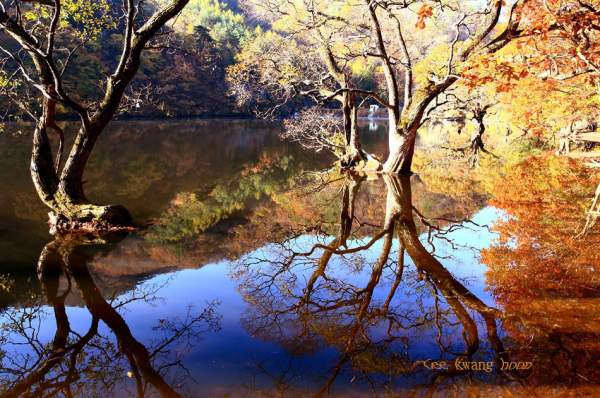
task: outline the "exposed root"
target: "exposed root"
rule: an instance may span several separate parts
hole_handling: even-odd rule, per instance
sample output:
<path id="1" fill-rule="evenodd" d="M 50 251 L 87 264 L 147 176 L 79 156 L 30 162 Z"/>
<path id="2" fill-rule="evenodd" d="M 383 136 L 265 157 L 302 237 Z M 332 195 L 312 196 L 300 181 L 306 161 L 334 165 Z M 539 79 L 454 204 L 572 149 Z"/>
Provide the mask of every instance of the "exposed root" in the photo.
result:
<path id="1" fill-rule="evenodd" d="M 377 171 L 381 170 L 382 166 L 382 162 L 378 158 L 373 155 L 368 153 L 361 149 L 358 151 L 354 151 L 346 154 L 340 158 L 340 166 L 343 171 Z"/>
<path id="2" fill-rule="evenodd" d="M 118 232 L 130 232 L 134 230 L 132 219 L 128 211 L 123 206 L 101 206 L 87 204 L 83 205 L 72 205 L 63 212 L 58 213 L 54 212 L 49 212 L 49 224 L 51 234 L 102 234 Z"/>

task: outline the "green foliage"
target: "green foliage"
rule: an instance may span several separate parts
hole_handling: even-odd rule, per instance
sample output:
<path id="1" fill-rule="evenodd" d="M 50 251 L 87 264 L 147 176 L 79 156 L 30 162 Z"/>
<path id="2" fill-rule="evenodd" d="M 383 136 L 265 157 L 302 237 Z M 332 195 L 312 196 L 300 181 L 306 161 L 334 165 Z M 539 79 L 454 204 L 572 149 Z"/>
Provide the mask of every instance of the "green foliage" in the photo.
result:
<path id="1" fill-rule="evenodd" d="M 134 91 L 139 91 L 142 87 L 150 89 L 140 108 L 127 110 L 139 116 L 156 115 L 178 116 L 235 114 L 236 110 L 232 99 L 228 97 L 225 79 L 225 67 L 230 64 L 249 32 L 242 15 L 231 10 L 226 3 L 215 0 L 192 0 L 175 21 L 175 39 L 185 51 L 145 51 L 140 70 L 131 86 Z M 75 99 L 85 103 L 100 101 L 106 76 L 111 74 L 122 50 L 124 20 L 118 18 L 123 14 L 123 2 L 119 0 L 61 0 L 61 18 L 56 37 L 56 63 L 60 68 L 68 54 L 63 49 L 76 49 L 64 74 L 64 84 L 67 92 Z M 23 112 L 3 95 L 9 93 L 16 98 L 29 98 L 25 85 L 21 88 L 16 80 L 9 82 L 5 76 L 14 72 L 14 65 L 4 64 L 0 69 L 0 109 L 10 109 L 6 113 L 12 119 L 21 119 Z M 49 23 L 52 11 L 50 7 L 32 3 L 22 6 L 23 18 L 26 27 Z M 152 13 L 157 7 L 165 4 L 167 0 L 159 0 L 143 4 L 144 16 Z M 11 39 L 3 35 L 0 41 L 10 49 Z M 39 40 L 44 40 L 44 32 L 38 28 Z"/>
<path id="2" fill-rule="evenodd" d="M 149 241 L 156 243 L 178 243 L 190 240 L 225 219 L 237 212 L 246 209 L 253 201 L 257 201 L 264 197 L 272 196 L 283 188 L 289 186 L 294 174 L 290 168 L 290 157 L 284 156 L 277 160 L 261 159 L 257 164 L 243 170 L 240 177 L 216 186 L 212 190 L 208 195 L 192 192 L 179 194 L 166 212 L 149 231 L 146 237 Z"/>
<path id="3" fill-rule="evenodd" d="M 61 16 L 60 27 L 64 30 L 68 30 L 72 36 L 82 40 L 96 39 L 105 30 L 116 28 L 116 21 L 111 13 L 111 0 L 65 0 L 61 2 Z M 50 8 L 39 4 L 34 4 L 31 8 L 25 10 L 22 15 L 24 20 L 33 23 L 49 19 L 53 16 Z"/>
<path id="4" fill-rule="evenodd" d="M 281 104 L 288 102 L 294 95 L 294 86 L 314 73 L 315 65 L 314 59 L 307 55 L 308 49 L 301 47 L 298 42 L 274 31 L 261 29 L 257 26 L 251 38 L 245 41 L 235 59 L 235 63 L 227 68 L 227 81 L 240 106 L 251 108 L 255 111 L 260 111 L 262 107 L 269 109 L 275 104 L 280 104 L 279 109 L 283 111 Z"/>
<path id="5" fill-rule="evenodd" d="M 229 8 L 227 4 L 218 0 L 191 0 L 179 17 L 177 23 L 177 27 L 182 31 L 189 35 L 197 33 L 199 27 L 203 27 L 221 52 L 225 55 L 227 63 L 231 62 L 240 46 L 247 37 L 250 32 L 245 22 L 244 16 L 235 12 Z"/>
<path id="6" fill-rule="evenodd" d="M 6 74 L 3 72 L 5 71 L 0 71 L 0 89 L 8 87 L 10 84 L 9 79 L 8 81 Z"/>
<path id="7" fill-rule="evenodd" d="M 111 2 L 108 0 L 67 0 L 61 2 L 62 6 L 62 23 L 63 27 L 71 27 L 73 30 L 73 34 L 81 39 L 94 39 L 99 37 L 103 31 L 116 28 L 116 21 L 111 12 Z"/>

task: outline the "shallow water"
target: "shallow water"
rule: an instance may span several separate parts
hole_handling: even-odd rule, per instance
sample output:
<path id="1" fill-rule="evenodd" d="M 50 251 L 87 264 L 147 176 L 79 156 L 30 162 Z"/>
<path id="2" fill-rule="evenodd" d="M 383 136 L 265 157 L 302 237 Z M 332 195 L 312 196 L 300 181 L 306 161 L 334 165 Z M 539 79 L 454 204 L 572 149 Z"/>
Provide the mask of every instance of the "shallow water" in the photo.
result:
<path id="1" fill-rule="evenodd" d="M 0 162 L 0 245 L 4 254 L 0 263 L 1 397 L 22 395 L 128 397 L 137 395 L 202 397 L 239 396 L 457 396 L 593 395 L 598 381 L 598 301 L 594 285 L 583 295 L 575 288 L 571 293 L 522 283 L 523 296 L 508 296 L 500 278 L 482 260 L 481 251 L 497 245 L 499 235 L 490 227 L 510 217 L 479 194 L 455 195 L 434 190 L 420 177 L 375 179 L 328 177 L 315 173 L 332 161 L 323 155 L 311 155 L 277 138 L 278 126 L 248 121 L 116 122 L 100 142 L 86 175 L 88 196 L 99 202 L 125 204 L 140 225 L 139 233 L 107 238 L 52 238 L 47 231 L 45 209 L 38 203 L 27 172 L 28 134 L 0 136 L 3 158 Z M 386 140 L 383 128 L 365 134 L 365 147 L 382 155 Z M 528 369 L 502 370 L 511 363 Z M 464 369 L 467 362 L 475 362 L 476 370 Z"/>

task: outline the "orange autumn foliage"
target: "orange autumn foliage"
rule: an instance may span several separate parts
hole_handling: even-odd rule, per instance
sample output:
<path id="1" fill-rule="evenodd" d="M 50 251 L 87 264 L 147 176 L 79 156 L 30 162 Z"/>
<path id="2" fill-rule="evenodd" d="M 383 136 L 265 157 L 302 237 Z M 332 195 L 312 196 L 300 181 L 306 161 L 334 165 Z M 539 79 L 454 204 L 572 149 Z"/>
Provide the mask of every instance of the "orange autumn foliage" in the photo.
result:
<path id="1" fill-rule="evenodd" d="M 526 358 L 535 364 L 527 379 L 528 384 L 534 386 L 548 386 L 559 380 L 573 380 L 573 374 L 585 381 L 599 380 L 600 374 L 597 364 L 599 352 L 600 320 L 597 315 L 600 308 L 600 278 L 597 273 L 600 268 L 600 236 L 598 228 L 583 237 L 578 238 L 600 179 L 596 172 L 584 168 L 574 160 L 545 155 L 530 158 L 514 167 L 508 174 L 498 179 L 495 184 L 493 204 L 507 214 L 494 228 L 500 234 L 497 243 L 482 252 L 482 262 L 487 265 L 487 283 L 503 313 L 503 328 L 511 343 L 506 346 L 511 358 Z"/>
<path id="2" fill-rule="evenodd" d="M 516 296 L 521 300 L 530 297 L 585 297 L 597 294 L 600 288 L 600 278 L 597 273 L 600 268 L 600 234 L 594 233 L 578 238 L 600 178 L 573 160 L 546 155 L 532 157 L 519 164 L 495 184 L 493 205 L 504 211 L 507 216 L 494 227 L 499 234 L 497 243 L 482 252 L 482 260 L 489 268 L 487 275 L 489 285 L 500 304 L 509 304 Z"/>
<path id="3" fill-rule="evenodd" d="M 418 13 L 418 17 L 417 22 L 415 26 L 419 29 L 425 29 L 426 25 L 426 20 L 431 17 L 433 16 L 433 8 L 431 5 L 425 4 L 419 9 Z"/>

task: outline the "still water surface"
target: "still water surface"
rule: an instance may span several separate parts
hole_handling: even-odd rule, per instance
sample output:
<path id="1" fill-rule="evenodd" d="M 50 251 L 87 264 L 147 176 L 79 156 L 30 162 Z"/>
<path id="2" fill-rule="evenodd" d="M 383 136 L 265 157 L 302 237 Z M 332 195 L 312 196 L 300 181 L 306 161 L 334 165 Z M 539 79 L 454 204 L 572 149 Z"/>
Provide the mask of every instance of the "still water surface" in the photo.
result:
<path id="1" fill-rule="evenodd" d="M 277 139 L 278 126 L 248 121 L 116 122 L 99 143 L 86 176 L 88 196 L 100 202 L 126 205 L 140 225 L 139 233 L 107 238 L 55 238 L 48 235 L 45 210 L 38 202 L 26 170 L 30 141 L 27 133 L 1 135 L 0 181 L 5 189 L 0 194 L 0 343 L 0 396 L 74 396 L 127 397 L 131 396 L 240 397 L 267 396 L 454 396 L 595 395 L 598 380 L 598 302 L 594 293 L 565 297 L 536 291 L 538 306 L 525 307 L 517 300 L 499 301 L 486 265 L 481 262 L 481 250 L 493 246 L 499 237 L 491 227 L 510 216 L 491 206 L 481 194 L 455 195 L 431 189 L 420 177 L 373 179 L 321 175 L 331 159 L 306 153 Z M 384 155 L 385 128 L 364 133 L 368 150 Z M 500 371 L 503 363 L 531 363 L 531 369 Z M 475 362 L 476 370 L 463 369 L 467 362 Z"/>

